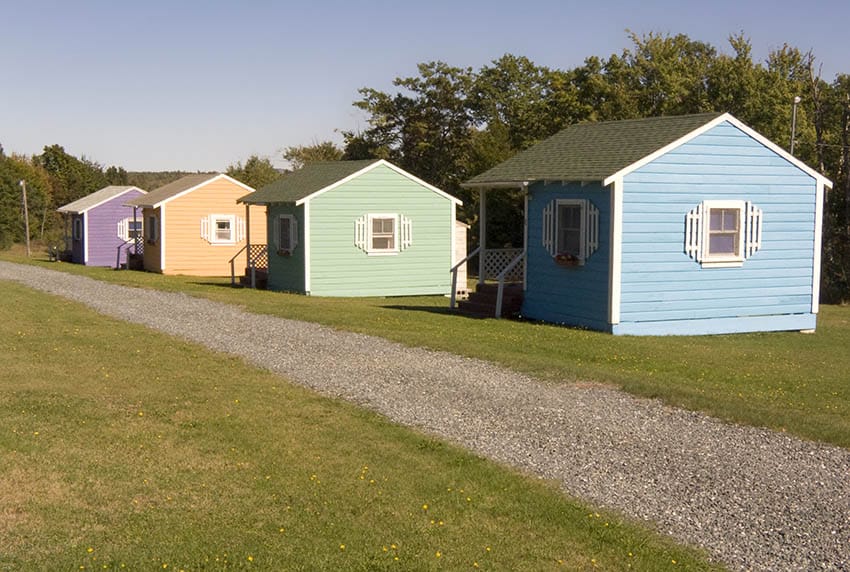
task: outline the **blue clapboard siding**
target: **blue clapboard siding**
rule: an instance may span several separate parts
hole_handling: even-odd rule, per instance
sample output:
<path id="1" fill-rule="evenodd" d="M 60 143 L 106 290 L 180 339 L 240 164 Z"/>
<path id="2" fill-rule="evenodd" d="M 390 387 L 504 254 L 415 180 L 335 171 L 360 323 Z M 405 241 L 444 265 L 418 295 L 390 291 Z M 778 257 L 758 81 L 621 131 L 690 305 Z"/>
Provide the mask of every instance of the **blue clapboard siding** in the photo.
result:
<path id="1" fill-rule="evenodd" d="M 609 260 L 610 246 L 609 230 L 610 224 L 610 193 L 598 183 L 584 186 L 577 184 L 547 184 L 540 183 L 529 186 L 527 264 L 527 286 L 522 308 L 522 315 L 527 318 L 603 330 L 611 329 L 608 323 Z M 565 268 L 557 265 L 542 243 L 543 210 L 553 199 L 589 199 L 599 211 L 599 248 L 581 267 Z"/>
<path id="2" fill-rule="evenodd" d="M 723 123 L 624 177 L 623 193 L 622 277 L 620 325 L 613 327 L 614 333 L 714 333 L 718 331 L 747 331 L 751 329 L 812 329 L 812 297 L 816 186 L 814 179 L 729 123 Z M 763 210 L 763 235 L 761 248 L 738 268 L 703 268 L 684 252 L 685 215 L 704 200 L 722 199 L 750 201 Z M 704 322 L 678 327 L 675 322 Z M 780 320 L 761 319 L 773 316 L 789 316 Z"/>
<path id="3" fill-rule="evenodd" d="M 304 207 L 291 204 L 274 204 L 267 207 L 267 238 L 269 266 L 268 288 L 273 290 L 304 293 L 305 289 L 305 270 Z M 275 242 L 276 219 L 283 214 L 294 215 L 298 228 L 298 243 L 289 256 L 282 256 L 277 253 Z"/>

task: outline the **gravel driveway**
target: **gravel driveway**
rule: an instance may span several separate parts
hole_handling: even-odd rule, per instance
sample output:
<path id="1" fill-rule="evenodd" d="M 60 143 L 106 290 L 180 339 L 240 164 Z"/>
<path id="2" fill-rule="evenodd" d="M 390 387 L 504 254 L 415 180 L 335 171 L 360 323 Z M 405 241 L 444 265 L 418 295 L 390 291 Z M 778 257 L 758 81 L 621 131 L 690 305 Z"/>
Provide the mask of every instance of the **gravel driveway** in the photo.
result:
<path id="1" fill-rule="evenodd" d="M 732 425 L 698 413 L 680 410 L 604 387 L 546 384 L 483 361 L 399 345 L 382 339 L 337 331 L 319 325 L 247 313 L 235 307 L 179 294 L 124 287 L 36 267 L 0 262 L 0 280 L 9 280 L 84 303 L 102 313 L 147 326 L 244 359 L 322 393 L 355 402 L 399 422 L 454 441 L 479 454 L 561 483 L 565 492 L 642 520 L 652 521 L 659 530 L 685 542 L 699 546 L 735 570 L 850 570 L 850 451 L 762 429 Z"/>

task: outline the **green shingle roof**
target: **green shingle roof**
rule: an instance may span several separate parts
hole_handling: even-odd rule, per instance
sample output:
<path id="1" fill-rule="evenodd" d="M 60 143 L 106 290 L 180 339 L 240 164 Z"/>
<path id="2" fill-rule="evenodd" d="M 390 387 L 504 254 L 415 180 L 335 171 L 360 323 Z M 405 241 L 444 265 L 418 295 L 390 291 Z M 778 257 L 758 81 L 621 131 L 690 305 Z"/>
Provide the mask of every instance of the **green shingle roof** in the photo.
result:
<path id="1" fill-rule="evenodd" d="M 325 188 L 361 170 L 378 161 L 376 158 L 368 160 L 320 162 L 311 163 L 295 171 L 286 174 L 275 181 L 250 194 L 239 199 L 239 202 L 251 204 L 293 203 Z"/>
<path id="2" fill-rule="evenodd" d="M 600 181 L 623 169 L 717 118 L 722 113 L 704 113 L 684 116 L 670 116 L 641 119 L 578 124 L 570 126 L 560 132 L 467 181 L 463 186 L 484 186 L 488 184 L 508 184 L 543 180 L 580 181 Z"/>

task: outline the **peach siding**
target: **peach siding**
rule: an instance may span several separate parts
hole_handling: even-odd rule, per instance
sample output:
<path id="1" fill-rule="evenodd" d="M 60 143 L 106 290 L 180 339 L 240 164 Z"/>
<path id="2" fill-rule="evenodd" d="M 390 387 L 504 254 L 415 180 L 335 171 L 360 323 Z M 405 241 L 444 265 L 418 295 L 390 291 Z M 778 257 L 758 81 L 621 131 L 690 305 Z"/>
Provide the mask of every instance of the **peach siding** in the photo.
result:
<path id="1" fill-rule="evenodd" d="M 180 274 L 202 276 L 230 276 L 229 260 L 247 244 L 245 238 L 233 244 L 212 244 L 201 237 L 201 220 L 212 215 L 233 215 L 245 221 L 246 215 L 246 206 L 235 202 L 247 193 L 245 189 L 227 180 L 220 179 L 211 182 L 187 194 L 168 201 L 164 206 L 165 214 L 165 227 L 162 232 L 165 237 L 165 268 L 159 270 L 166 274 Z M 266 243 L 266 220 L 264 207 L 251 207 L 250 220 L 250 235 L 253 243 Z M 244 272 L 245 260 L 241 255 L 235 267 L 237 274 Z"/>

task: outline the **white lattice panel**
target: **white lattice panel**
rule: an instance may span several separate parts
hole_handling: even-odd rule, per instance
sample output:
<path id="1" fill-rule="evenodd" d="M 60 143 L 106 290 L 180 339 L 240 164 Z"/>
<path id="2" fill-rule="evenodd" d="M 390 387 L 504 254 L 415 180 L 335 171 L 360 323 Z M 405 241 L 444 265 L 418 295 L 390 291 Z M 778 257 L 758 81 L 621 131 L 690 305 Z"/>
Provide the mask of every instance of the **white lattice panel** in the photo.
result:
<path id="1" fill-rule="evenodd" d="M 495 249 L 491 250 L 486 250 L 485 259 L 485 279 L 497 279 L 499 274 L 518 256 L 524 251 L 521 249 Z M 523 281 L 525 260 L 522 260 L 513 268 L 509 274 L 505 277 L 507 281 Z"/>

